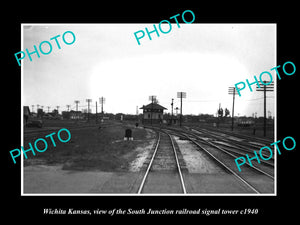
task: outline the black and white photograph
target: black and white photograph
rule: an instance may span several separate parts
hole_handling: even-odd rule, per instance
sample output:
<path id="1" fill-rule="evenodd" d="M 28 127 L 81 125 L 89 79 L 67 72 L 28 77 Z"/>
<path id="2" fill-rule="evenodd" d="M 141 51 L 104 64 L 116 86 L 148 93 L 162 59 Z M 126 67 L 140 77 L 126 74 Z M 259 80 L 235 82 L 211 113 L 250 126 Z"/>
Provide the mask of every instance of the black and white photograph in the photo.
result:
<path id="1" fill-rule="evenodd" d="M 106 2 L 40 2 L 30 1 L 4 7 L 3 20 L 2 64 L 4 69 L 2 87 L 3 155 L 1 164 L 6 177 L 2 183 L 5 195 L 3 216 L 9 219 L 20 217 L 24 222 L 33 224 L 47 222 L 101 224 L 105 221 L 127 223 L 153 221 L 160 223 L 165 221 L 208 223 L 220 222 L 257 223 L 278 221 L 283 218 L 291 220 L 297 215 L 298 208 L 295 204 L 298 191 L 297 180 L 299 154 L 297 150 L 298 117 L 297 90 L 297 41 L 296 6 L 290 2 L 272 3 L 254 2 L 200 2 L 196 5 L 161 2 L 115 3 L 111 6 Z"/>
<path id="2" fill-rule="evenodd" d="M 132 195 L 272 195 L 276 194 L 276 154 L 260 148 L 275 142 L 276 100 L 276 73 L 270 69 L 276 66 L 276 24 L 189 24 L 179 20 L 179 24 L 167 22 L 158 25 L 144 24 L 22 24 L 22 52 L 18 61 L 22 66 L 23 146 L 26 152 L 22 158 L 22 194 L 83 195 L 127 194 Z"/>

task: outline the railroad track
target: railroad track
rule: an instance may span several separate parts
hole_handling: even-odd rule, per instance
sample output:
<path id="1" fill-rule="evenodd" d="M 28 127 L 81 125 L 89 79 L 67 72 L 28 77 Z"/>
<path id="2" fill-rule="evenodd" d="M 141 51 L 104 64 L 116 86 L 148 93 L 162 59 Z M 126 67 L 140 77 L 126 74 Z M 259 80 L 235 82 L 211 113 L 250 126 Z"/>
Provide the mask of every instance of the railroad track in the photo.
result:
<path id="1" fill-rule="evenodd" d="M 205 130 L 207 129 L 203 129 L 197 128 L 198 129 L 190 128 L 186 128 L 189 130 L 184 130 L 180 131 L 171 129 L 173 130 L 170 131 L 174 131 L 181 135 L 179 132 L 183 132 L 187 134 L 190 134 L 198 138 L 200 142 L 202 142 L 207 143 L 207 139 L 208 140 L 212 143 L 223 147 L 221 148 L 226 149 L 231 152 L 239 156 L 245 156 L 245 154 L 249 154 L 249 158 L 254 156 L 254 150 L 258 150 L 262 147 L 267 145 L 249 143 L 245 137 L 243 139 L 237 140 L 233 138 L 228 134 L 218 133 Z M 267 161 L 261 161 L 262 164 L 267 165 L 270 167 L 274 167 L 274 153 L 273 156 Z M 270 156 L 263 152 L 261 153 L 266 159 Z"/>
<path id="2" fill-rule="evenodd" d="M 157 131 L 158 135 L 158 139 L 156 143 L 155 148 L 150 161 L 148 165 L 138 190 L 138 194 L 145 193 L 181 193 L 186 194 L 186 189 L 182 174 L 182 170 L 179 162 L 178 157 L 172 136 L 165 132 Z"/>
<path id="3" fill-rule="evenodd" d="M 212 143 L 216 145 L 221 146 L 222 149 L 226 149 L 226 151 L 230 151 L 236 155 L 236 157 L 243 156 L 246 154 L 251 158 L 255 156 L 253 152 L 259 150 L 262 146 L 253 145 L 248 143 L 244 141 L 239 141 L 226 138 L 228 136 L 221 136 L 216 134 L 206 133 L 202 129 L 200 133 L 199 130 L 191 129 L 193 135 L 199 139 L 202 140 L 207 143 L 207 136 L 210 140 L 210 143 Z M 262 159 L 261 163 L 270 167 L 274 167 L 274 153 L 273 156 L 267 161 L 263 161 Z M 265 153 L 261 153 L 266 159 L 270 156 Z"/>
<path id="4" fill-rule="evenodd" d="M 221 147 L 218 145 L 207 140 L 202 138 L 199 134 L 196 134 L 185 131 L 177 131 L 179 136 L 185 136 L 187 140 L 188 140 L 195 144 L 200 149 L 206 153 L 212 159 L 228 172 L 235 176 L 239 181 L 247 186 L 252 192 L 257 194 L 266 192 L 266 189 L 273 189 L 274 183 L 274 176 L 271 171 L 274 173 L 274 168 L 271 164 L 271 169 L 266 170 L 266 167 L 258 167 L 258 163 L 253 163 L 253 166 L 250 166 L 248 162 L 246 167 L 244 167 L 242 172 L 239 172 L 235 164 L 234 159 L 240 156 L 235 152 L 230 151 L 228 148 Z M 264 181 L 261 183 L 252 178 L 254 177 L 258 177 L 257 180 Z M 173 134 L 176 135 L 176 131 L 173 130 Z"/>
<path id="5" fill-rule="evenodd" d="M 243 134 L 238 134 L 233 132 L 225 131 L 226 130 L 207 129 L 198 127 L 194 127 L 191 129 L 194 129 L 200 132 L 203 132 L 208 133 L 212 135 L 215 135 L 230 138 L 230 140 L 235 141 L 236 141 L 235 138 L 240 141 L 244 142 L 248 144 L 248 146 L 258 147 L 262 147 L 271 143 L 272 143 L 272 139 L 267 138 L 263 138 L 255 137 Z"/>
<path id="6" fill-rule="evenodd" d="M 229 173 L 233 175 L 241 182 L 248 187 L 251 192 L 259 194 L 265 192 L 265 187 L 252 178 L 255 177 L 259 177 L 259 180 L 268 181 L 267 184 L 269 189 L 273 188 L 269 185 L 274 183 L 274 167 L 271 165 L 266 165 L 272 168 L 266 169 L 266 166 L 262 167 L 258 167 L 258 164 L 253 162 L 253 166 L 250 166 L 248 162 L 246 167 L 244 167 L 242 172 L 239 172 L 235 164 L 234 159 L 240 156 L 238 153 L 230 150 L 230 147 L 224 147 L 210 141 L 206 138 L 201 136 L 200 133 L 196 134 L 192 132 L 176 130 L 171 130 L 172 134 L 178 136 L 183 137 L 193 143 L 198 147 L 200 151 L 204 151 L 208 156 Z"/>

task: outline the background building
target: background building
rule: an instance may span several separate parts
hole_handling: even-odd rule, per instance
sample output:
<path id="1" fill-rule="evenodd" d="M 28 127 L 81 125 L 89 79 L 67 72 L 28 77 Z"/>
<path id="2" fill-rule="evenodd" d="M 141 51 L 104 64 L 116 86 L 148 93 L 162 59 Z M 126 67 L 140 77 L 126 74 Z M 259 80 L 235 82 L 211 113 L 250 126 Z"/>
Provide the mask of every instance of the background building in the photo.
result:
<path id="1" fill-rule="evenodd" d="M 163 117 L 163 110 L 168 109 L 156 103 L 151 103 L 147 105 L 140 108 L 141 109 L 143 109 L 143 118 L 142 122 L 145 123 L 162 123 Z"/>

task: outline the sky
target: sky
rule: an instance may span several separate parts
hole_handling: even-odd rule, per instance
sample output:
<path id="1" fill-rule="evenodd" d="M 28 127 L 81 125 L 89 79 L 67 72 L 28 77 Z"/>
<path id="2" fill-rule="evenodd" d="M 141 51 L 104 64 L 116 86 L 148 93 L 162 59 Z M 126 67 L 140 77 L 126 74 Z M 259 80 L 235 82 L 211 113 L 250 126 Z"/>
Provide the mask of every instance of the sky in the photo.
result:
<path id="1" fill-rule="evenodd" d="M 227 108 L 232 111 L 232 95 L 228 95 L 228 87 L 232 87 L 239 82 L 254 81 L 254 76 L 258 77 L 262 71 L 269 71 L 276 79 L 275 72 L 269 70 L 276 66 L 276 24 L 185 24 L 181 22 L 179 28 L 172 22 L 172 30 L 167 34 L 160 33 L 159 38 L 155 33 L 151 33 L 152 41 L 146 36 L 140 40 L 139 46 L 133 34 L 140 30 L 153 29 L 153 24 L 28 24 L 22 24 L 22 52 L 26 49 L 30 52 L 34 51 L 34 44 L 38 49 L 40 42 L 49 41 L 52 45 L 52 52 L 47 55 L 40 54 L 40 58 L 35 54 L 31 55 L 32 61 L 26 56 L 22 61 L 22 104 L 33 107 L 35 112 L 38 104 L 47 112 L 50 105 L 50 111 L 59 106 L 59 112 L 67 110 L 67 105 L 71 105 L 70 109 L 76 110 L 75 100 L 79 100 L 79 110 L 87 109 L 86 99 L 92 99 L 91 105 L 92 113 L 96 112 L 96 100 L 98 105 L 98 113 L 101 109 L 98 98 L 105 97 L 104 112 L 115 113 L 136 114 L 136 108 L 150 103 L 149 96 L 153 95 L 157 97 L 159 104 L 167 108 L 166 113 L 171 112 L 171 99 L 174 98 L 174 107 L 180 107 L 180 100 L 177 96 L 177 92 L 186 92 L 186 97 L 183 101 L 183 114 L 216 114 L 220 103 L 223 109 Z M 253 84 L 254 91 L 250 92 L 248 87 L 241 92 L 241 96 L 235 96 L 235 115 L 244 116 L 252 116 L 254 112 L 259 116 L 263 116 L 263 92 L 256 92 Z M 267 110 L 274 116 L 274 92 L 267 92 Z M 76 38 L 74 44 L 68 45 L 63 42 L 62 36 L 67 31 L 72 31 Z M 61 50 L 57 46 L 54 40 L 49 40 L 57 35 Z M 67 42 L 73 41 L 69 33 L 65 37 Z M 46 43 L 42 46 L 45 53 L 49 50 Z"/>

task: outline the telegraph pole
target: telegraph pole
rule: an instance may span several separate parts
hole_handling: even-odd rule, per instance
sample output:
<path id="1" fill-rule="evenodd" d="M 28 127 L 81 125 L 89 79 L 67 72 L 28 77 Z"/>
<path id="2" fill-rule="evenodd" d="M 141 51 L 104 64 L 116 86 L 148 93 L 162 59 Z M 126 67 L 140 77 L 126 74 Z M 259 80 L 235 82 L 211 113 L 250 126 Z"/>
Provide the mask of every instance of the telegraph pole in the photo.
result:
<path id="1" fill-rule="evenodd" d="M 97 110 L 97 101 L 95 101 L 96 105 L 96 123 L 98 123 L 98 119 Z"/>
<path id="2" fill-rule="evenodd" d="M 136 110 L 137 122 L 139 122 L 139 115 L 138 106 L 136 106 Z"/>
<path id="3" fill-rule="evenodd" d="M 173 123 L 173 103 L 174 99 L 172 97 L 171 110 L 171 126 Z"/>
<path id="4" fill-rule="evenodd" d="M 182 125 L 182 98 L 186 98 L 186 92 L 177 92 L 177 98 L 180 98 L 180 128 Z"/>
<path id="5" fill-rule="evenodd" d="M 102 97 L 98 99 L 100 100 L 99 101 L 101 105 L 101 111 L 103 117 L 103 104 L 105 103 L 105 99 L 106 98 Z"/>
<path id="6" fill-rule="evenodd" d="M 78 113 L 78 103 L 80 103 L 80 101 L 79 100 L 75 100 L 76 108 L 76 114 L 77 120 L 79 119 L 78 116 L 79 118 Z"/>
<path id="7" fill-rule="evenodd" d="M 102 98 L 99 98 L 99 101 L 101 105 L 101 109 L 102 119 L 103 120 L 104 115 L 103 106 L 105 102 L 105 98 L 104 97 L 100 97 Z"/>
<path id="8" fill-rule="evenodd" d="M 264 129 L 263 127 L 264 134 L 264 138 L 266 135 L 266 124 L 267 120 L 266 115 L 266 92 L 268 91 L 273 92 L 274 90 L 274 82 L 271 82 L 272 83 L 268 84 L 270 82 L 265 81 L 262 82 L 264 83 L 260 82 L 259 81 L 259 86 L 263 86 L 263 90 L 260 90 L 262 89 L 258 87 L 258 86 L 257 84 L 256 91 L 263 91 L 264 93 Z M 269 85 L 264 85 L 267 84 Z"/>
<path id="9" fill-rule="evenodd" d="M 234 109 L 235 95 L 237 94 L 236 89 L 235 87 L 229 87 L 228 92 L 228 94 L 233 95 L 233 99 L 232 112 L 232 122 L 231 129 L 233 132 L 234 122 Z"/>
<path id="10" fill-rule="evenodd" d="M 79 100 L 75 100 L 76 106 L 76 110 L 78 113 L 78 104 L 81 102 Z"/>
<path id="11" fill-rule="evenodd" d="M 90 101 L 91 103 L 92 99 L 86 99 L 86 102 L 88 102 L 88 123 L 89 121 L 89 113 L 90 109 L 89 111 L 90 107 Z"/>

